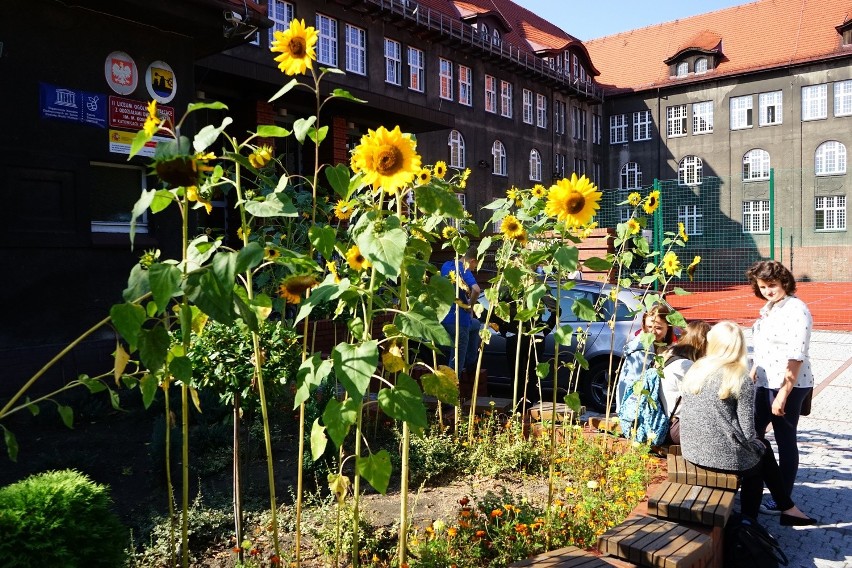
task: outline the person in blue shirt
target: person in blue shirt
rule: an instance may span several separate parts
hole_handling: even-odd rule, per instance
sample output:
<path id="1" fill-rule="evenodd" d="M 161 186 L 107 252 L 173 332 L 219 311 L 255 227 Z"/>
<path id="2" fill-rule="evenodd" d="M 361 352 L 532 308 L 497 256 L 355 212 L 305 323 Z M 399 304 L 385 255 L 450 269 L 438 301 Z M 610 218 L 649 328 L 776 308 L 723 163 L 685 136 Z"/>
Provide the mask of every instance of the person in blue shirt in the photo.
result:
<path id="1" fill-rule="evenodd" d="M 441 275 L 458 283 L 459 296 L 442 322 L 442 324 L 453 340 L 453 344 L 444 350 L 448 360 L 448 366 L 454 369 L 460 375 L 467 360 L 470 332 L 473 322 L 472 310 L 479 297 L 481 291 L 472 272 L 477 269 L 477 247 L 470 247 L 459 261 L 449 260 L 444 263 L 441 268 Z M 456 352 L 458 357 L 459 366 L 456 370 Z"/>

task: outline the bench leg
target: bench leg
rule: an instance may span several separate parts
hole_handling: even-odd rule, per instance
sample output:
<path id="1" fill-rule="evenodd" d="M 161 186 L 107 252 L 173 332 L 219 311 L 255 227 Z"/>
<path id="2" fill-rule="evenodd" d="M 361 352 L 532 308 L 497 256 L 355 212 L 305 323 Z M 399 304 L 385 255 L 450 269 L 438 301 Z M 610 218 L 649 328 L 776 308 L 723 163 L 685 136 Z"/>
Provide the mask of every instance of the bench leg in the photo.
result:
<path id="1" fill-rule="evenodd" d="M 710 534 L 712 541 L 712 547 L 711 568 L 724 568 L 723 564 L 724 558 L 723 539 L 724 531 L 724 527 L 713 526 Z"/>

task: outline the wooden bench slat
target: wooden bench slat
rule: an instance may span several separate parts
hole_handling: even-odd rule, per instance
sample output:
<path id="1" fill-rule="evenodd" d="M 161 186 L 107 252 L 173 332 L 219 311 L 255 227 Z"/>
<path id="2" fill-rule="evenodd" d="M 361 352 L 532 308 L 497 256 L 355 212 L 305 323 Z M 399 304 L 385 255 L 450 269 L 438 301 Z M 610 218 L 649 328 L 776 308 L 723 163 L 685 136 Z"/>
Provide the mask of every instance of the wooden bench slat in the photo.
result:
<path id="1" fill-rule="evenodd" d="M 632 517 L 600 536 L 598 540 L 598 547 L 602 552 L 646 566 L 665 568 L 704 567 L 712 554 L 712 544 L 709 537 L 699 532 L 673 522 L 647 517 Z"/>
<path id="2" fill-rule="evenodd" d="M 527 559 L 512 563 L 509 568 L 522 568 L 534 566 L 537 568 L 609 568 L 611 565 L 595 555 L 573 546 L 569 546 L 540 554 Z"/>
<path id="3" fill-rule="evenodd" d="M 682 455 L 667 454 L 668 481 L 693 485 L 701 485 L 709 487 L 716 487 L 724 489 L 737 490 L 739 486 L 739 479 L 737 475 L 732 473 L 722 473 L 710 471 L 685 460 Z"/>

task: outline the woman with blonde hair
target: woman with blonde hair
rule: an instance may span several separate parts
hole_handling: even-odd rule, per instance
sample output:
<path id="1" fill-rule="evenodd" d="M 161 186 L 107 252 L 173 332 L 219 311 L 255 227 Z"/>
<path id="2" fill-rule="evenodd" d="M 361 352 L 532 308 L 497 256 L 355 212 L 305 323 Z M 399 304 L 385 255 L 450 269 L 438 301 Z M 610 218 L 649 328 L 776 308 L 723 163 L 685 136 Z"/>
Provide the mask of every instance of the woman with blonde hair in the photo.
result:
<path id="1" fill-rule="evenodd" d="M 816 520 L 809 517 L 795 506 L 783 481 L 774 454 L 765 442 L 757 437 L 754 425 L 754 406 L 755 388 L 747 366 L 745 337 L 738 325 L 730 321 L 722 321 L 713 326 L 707 335 L 707 354 L 692 365 L 685 375 L 681 388 L 683 400 L 680 416 L 682 455 L 688 461 L 711 471 L 739 474 L 741 481 L 741 501 L 742 515 L 754 521 L 758 515 L 764 482 L 781 510 L 780 524 L 784 526 L 800 526 L 817 524 Z"/>

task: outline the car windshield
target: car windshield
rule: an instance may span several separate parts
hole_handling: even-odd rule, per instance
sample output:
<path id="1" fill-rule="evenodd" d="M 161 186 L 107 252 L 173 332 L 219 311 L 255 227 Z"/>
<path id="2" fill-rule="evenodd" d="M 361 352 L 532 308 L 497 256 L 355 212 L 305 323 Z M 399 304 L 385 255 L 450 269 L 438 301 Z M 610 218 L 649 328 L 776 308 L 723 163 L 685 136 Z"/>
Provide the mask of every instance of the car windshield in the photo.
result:
<path id="1" fill-rule="evenodd" d="M 584 300 L 593 306 L 597 306 L 600 296 L 598 291 L 579 288 L 573 288 L 569 290 L 561 290 L 559 294 L 560 298 L 560 322 L 565 323 L 586 321 L 577 317 L 571 308 L 575 300 Z M 631 311 L 630 307 L 620 300 L 617 302 L 616 317 L 616 321 L 632 321 L 635 317 L 635 313 Z M 600 321 L 607 321 L 613 316 L 613 303 L 612 299 L 608 298 L 602 302 L 599 312 L 600 316 Z M 544 315 L 545 320 L 550 316 L 550 312 L 546 311 Z M 552 288 L 551 292 L 555 294 L 556 290 Z"/>

